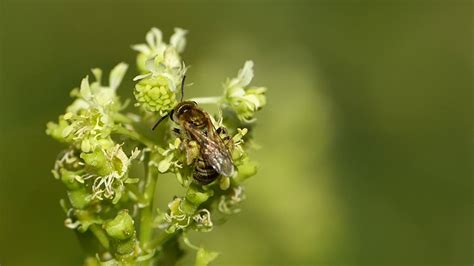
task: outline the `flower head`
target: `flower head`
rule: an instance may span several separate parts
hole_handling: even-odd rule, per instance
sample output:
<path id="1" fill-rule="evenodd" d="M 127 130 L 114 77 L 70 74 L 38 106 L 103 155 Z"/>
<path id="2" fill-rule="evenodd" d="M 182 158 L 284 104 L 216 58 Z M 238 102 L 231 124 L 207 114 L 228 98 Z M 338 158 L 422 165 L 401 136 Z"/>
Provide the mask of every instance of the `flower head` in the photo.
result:
<path id="1" fill-rule="evenodd" d="M 162 75 L 158 75 L 154 77 L 149 77 L 141 80 L 136 84 L 134 94 L 137 101 L 136 106 L 142 106 L 146 111 L 153 112 L 158 112 L 161 116 L 165 115 L 177 105 L 176 94 L 171 88 L 175 86 L 173 81 L 167 77 Z"/>
<path id="2" fill-rule="evenodd" d="M 213 227 L 213 223 L 211 219 L 211 213 L 209 210 L 205 209 L 201 209 L 197 211 L 197 212 L 193 217 L 194 222 L 195 222 L 194 226 L 195 230 L 200 231 L 205 231 L 203 232 L 211 231 Z"/>
<path id="3" fill-rule="evenodd" d="M 66 113 L 60 116 L 58 123 L 48 122 L 46 133 L 59 140 L 71 144 L 84 152 L 89 152 L 98 147 L 107 148 L 114 144 L 109 136 L 115 123 L 113 117 L 122 107 L 118 97 L 116 91 L 122 80 L 128 66 L 124 63 L 120 63 L 111 71 L 109 79 L 109 86 L 103 86 L 101 83 L 102 71 L 98 68 L 92 70 L 96 79 L 91 85 L 87 76 L 82 80 L 80 88 L 76 88 L 72 90 L 71 95 L 77 99 L 66 109 Z"/>
<path id="4" fill-rule="evenodd" d="M 111 70 L 109 78 L 109 85 L 107 86 L 102 85 L 102 70 L 98 68 L 92 69 L 93 74 L 95 78 L 94 82 L 90 83 L 87 75 L 82 81 L 80 88 L 76 88 L 71 91 L 71 95 L 77 99 L 67 108 L 67 112 L 75 113 L 82 109 L 86 109 L 95 108 L 99 109 L 102 113 L 106 114 L 110 112 L 117 111 L 121 108 L 121 105 L 118 97 L 116 93 L 117 89 L 121 82 L 126 72 L 128 65 L 124 63 L 120 63 Z"/>
<path id="5" fill-rule="evenodd" d="M 162 116 L 169 112 L 177 103 L 176 94 L 185 74 L 186 68 L 180 57 L 179 53 L 184 51 L 186 31 L 181 29 L 177 28 L 170 40 L 170 44 L 167 44 L 162 41 L 162 34 L 158 29 L 154 28 L 147 34 L 147 44 L 134 45 L 132 48 L 140 52 L 138 56 L 139 67 L 142 74 L 134 78 L 135 81 L 139 81 L 135 86 L 134 94 L 137 101 L 137 106 L 142 106 L 147 112 L 158 112 Z"/>
<path id="6" fill-rule="evenodd" d="M 253 61 L 246 61 L 243 68 L 238 73 L 238 77 L 228 80 L 224 85 L 224 107 L 229 107 L 234 110 L 239 120 L 249 123 L 255 121 L 255 113 L 263 107 L 266 103 L 265 93 L 266 89 L 265 87 L 248 87 L 254 75 L 253 72 Z"/>
<path id="7" fill-rule="evenodd" d="M 146 44 L 141 44 L 133 45 L 132 48 L 140 53 L 137 56 L 137 65 L 141 73 L 145 73 L 149 71 L 146 66 L 146 61 L 152 58 L 157 58 L 158 62 L 165 61 L 169 65 L 174 65 L 177 61 L 179 65 L 181 61 L 179 53 L 183 52 L 186 44 L 185 36 L 187 32 L 186 30 L 179 28 L 175 28 L 174 33 L 170 39 L 170 43 L 166 44 L 163 40 L 162 33 L 158 28 L 152 28 L 146 35 Z M 167 54 L 166 60 L 165 59 L 165 54 Z"/>
<path id="8" fill-rule="evenodd" d="M 84 180 L 93 180 L 92 187 L 92 198 L 101 200 L 106 199 L 113 199 L 114 203 L 118 202 L 124 189 L 124 183 L 135 180 L 129 180 L 127 174 L 132 161 L 133 160 L 138 157 L 139 153 L 138 149 L 133 150 L 129 158 L 125 153 L 120 145 L 118 144 L 107 149 L 96 149 L 91 153 L 82 153 L 81 156 L 85 163 L 88 173 L 81 178 Z"/>

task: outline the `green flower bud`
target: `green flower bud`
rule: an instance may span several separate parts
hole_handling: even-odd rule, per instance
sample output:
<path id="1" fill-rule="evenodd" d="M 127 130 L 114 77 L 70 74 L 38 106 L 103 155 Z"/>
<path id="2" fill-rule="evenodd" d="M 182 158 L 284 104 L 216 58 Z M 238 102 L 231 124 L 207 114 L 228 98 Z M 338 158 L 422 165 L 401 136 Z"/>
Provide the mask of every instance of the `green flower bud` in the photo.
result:
<path id="1" fill-rule="evenodd" d="M 197 205 L 186 199 L 182 201 L 180 207 L 180 211 L 181 209 L 183 213 L 188 216 L 193 214 L 197 209 L 200 206 L 198 205 Z"/>
<path id="2" fill-rule="evenodd" d="M 116 253 L 120 255 L 128 255 L 134 252 L 136 248 L 137 242 L 137 241 L 135 237 L 131 237 L 131 238 L 121 241 L 117 242 L 115 247 L 116 249 Z"/>
<path id="3" fill-rule="evenodd" d="M 79 176 L 78 172 L 70 171 L 67 170 L 63 168 L 59 169 L 61 180 L 64 183 L 68 190 L 76 190 L 82 187 L 82 184 L 75 178 Z"/>
<path id="4" fill-rule="evenodd" d="M 87 257 L 84 262 L 84 266 L 101 266 L 100 262 L 96 259 L 98 258 L 92 257 Z"/>
<path id="5" fill-rule="evenodd" d="M 219 182 L 219 186 L 221 190 L 227 190 L 230 186 L 230 178 L 228 177 L 222 176 Z"/>
<path id="6" fill-rule="evenodd" d="M 195 185 L 191 185 L 188 189 L 185 198 L 181 203 L 180 205 L 180 209 L 187 215 L 191 215 L 195 213 L 199 206 L 206 201 L 214 194 L 213 190 L 202 191 L 199 187 Z"/>
<path id="7" fill-rule="evenodd" d="M 130 215 L 128 214 L 128 210 L 121 210 L 113 220 L 106 222 L 103 226 L 109 236 L 115 239 L 119 240 L 123 240 L 131 238 L 134 235 L 135 231 L 134 225 L 134 221 Z"/>
<path id="8" fill-rule="evenodd" d="M 200 191 L 200 189 L 196 186 L 192 185 L 194 186 L 190 186 L 186 194 L 186 200 L 193 204 L 193 205 L 198 206 L 209 199 L 213 194 L 213 190 L 204 191 Z"/>
<path id="9" fill-rule="evenodd" d="M 69 200 L 72 206 L 77 209 L 83 209 L 88 206 L 91 200 L 91 196 L 88 194 L 84 188 L 80 189 L 74 190 L 67 192 Z"/>
<path id="10" fill-rule="evenodd" d="M 89 210 L 78 209 L 74 209 L 74 217 L 76 217 L 78 222 L 80 226 L 77 228 L 80 232 L 84 232 L 88 230 L 91 225 L 97 224 L 101 224 L 103 223 L 102 219 L 95 214 L 90 212 Z M 66 224 L 67 228 L 68 227 L 71 228 L 71 227 Z M 66 223 L 67 223 L 67 218 L 65 222 Z"/>
<path id="11" fill-rule="evenodd" d="M 114 171 L 114 168 L 104 153 L 101 149 L 96 149 L 91 153 L 81 153 L 80 157 L 83 159 L 86 164 L 87 167 L 93 172 L 100 176 L 104 176 L 108 175 Z"/>
<path id="12" fill-rule="evenodd" d="M 238 174 L 235 178 L 235 182 L 238 184 L 242 182 L 248 178 L 255 175 L 257 172 L 257 163 L 255 162 L 250 161 L 246 160 L 242 165 L 237 166 L 237 170 Z"/>
<path id="13" fill-rule="evenodd" d="M 135 89 L 134 94 L 137 101 L 137 105 L 142 106 L 146 110 L 150 112 L 159 112 L 162 116 L 169 112 L 177 105 L 176 95 L 174 92 L 175 88 L 173 82 L 166 77 L 162 75 L 163 76 L 152 77 L 143 79 L 135 85 Z"/>

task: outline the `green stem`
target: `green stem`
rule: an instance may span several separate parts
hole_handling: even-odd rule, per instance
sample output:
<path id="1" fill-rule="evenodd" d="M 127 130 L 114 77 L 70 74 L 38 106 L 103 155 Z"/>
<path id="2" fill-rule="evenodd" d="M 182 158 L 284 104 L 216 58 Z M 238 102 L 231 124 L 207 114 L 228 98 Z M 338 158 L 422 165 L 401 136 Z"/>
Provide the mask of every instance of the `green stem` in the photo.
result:
<path id="1" fill-rule="evenodd" d="M 222 99 L 222 97 L 220 96 L 216 96 L 214 97 L 202 97 L 194 98 L 190 99 L 190 101 L 194 101 L 199 104 L 219 104 Z"/>
<path id="2" fill-rule="evenodd" d="M 153 249 L 164 245 L 165 243 L 176 235 L 182 232 L 180 231 L 176 231 L 172 233 L 170 233 L 162 232 L 159 236 L 152 240 L 148 243 L 147 244 L 145 248 L 152 250 Z"/>
<path id="3" fill-rule="evenodd" d="M 135 198 L 136 196 L 136 200 L 139 206 L 145 206 L 146 204 L 146 202 L 142 194 L 136 186 L 128 186 L 128 188 L 133 195 Z"/>
<path id="4" fill-rule="evenodd" d="M 136 122 L 132 120 L 132 119 L 123 114 L 119 113 L 114 113 L 113 116 L 114 121 L 123 123 L 130 124 L 134 122 Z"/>
<path id="5" fill-rule="evenodd" d="M 185 233 L 183 231 L 183 240 L 186 245 L 191 248 L 197 251 L 198 249 L 199 251 L 199 247 L 191 243 L 191 242 Z"/>
<path id="6" fill-rule="evenodd" d="M 155 191 L 156 184 L 159 172 L 157 168 L 153 166 L 150 166 L 150 162 L 155 160 L 153 160 L 156 155 L 150 154 L 150 159 L 145 161 L 146 165 L 145 167 L 146 174 L 146 178 L 144 190 L 143 194 L 144 206 L 141 212 L 140 221 L 140 234 L 139 238 L 144 248 L 152 237 L 153 231 L 153 202 Z"/>
<path id="7" fill-rule="evenodd" d="M 113 129 L 115 133 L 127 136 L 144 144 L 150 148 L 156 145 L 151 141 L 134 131 L 132 131 L 121 126 L 117 126 Z"/>
<path id="8" fill-rule="evenodd" d="M 105 249 L 109 250 L 110 246 L 108 238 L 103 229 L 96 224 L 92 224 L 89 228 L 101 244 Z"/>

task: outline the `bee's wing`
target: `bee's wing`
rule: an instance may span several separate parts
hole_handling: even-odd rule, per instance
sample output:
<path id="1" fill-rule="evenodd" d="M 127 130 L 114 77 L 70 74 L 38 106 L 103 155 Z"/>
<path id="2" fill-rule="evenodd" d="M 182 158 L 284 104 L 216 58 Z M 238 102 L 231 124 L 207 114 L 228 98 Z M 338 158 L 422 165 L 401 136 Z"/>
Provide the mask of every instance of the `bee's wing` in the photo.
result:
<path id="1" fill-rule="evenodd" d="M 229 152 L 227 148 L 224 144 L 221 138 L 218 136 L 213 127 L 212 124 L 208 128 L 208 132 L 207 136 L 200 131 L 195 129 L 187 124 L 185 124 L 184 127 L 193 137 L 197 141 L 200 146 L 200 153 L 204 160 L 212 166 L 214 170 L 221 174 L 225 176 L 232 176 L 234 173 L 234 166 Z"/>

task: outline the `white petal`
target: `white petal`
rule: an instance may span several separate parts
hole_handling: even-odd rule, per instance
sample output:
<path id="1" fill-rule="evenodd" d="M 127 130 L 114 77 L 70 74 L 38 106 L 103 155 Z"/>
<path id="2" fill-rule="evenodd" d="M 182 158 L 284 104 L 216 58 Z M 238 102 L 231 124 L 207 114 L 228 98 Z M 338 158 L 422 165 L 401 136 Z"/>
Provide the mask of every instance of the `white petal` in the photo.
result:
<path id="1" fill-rule="evenodd" d="M 120 63 L 112 69 L 112 70 L 109 77 L 109 87 L 115 90 L 120 84 L 127 70 L 128 66 L 128 65 L 122 62 L 123 63 Z"/>
<path id="2" fill-rule="evenodd" d="M 158 71 L 157 64 L 155 63 L 155 59 L 159 59 L 157 57 L 153 57 L 148 59 L 145 61 L 145 68 L 151 72 L 153 73 L 157 73 Z"/>
<path id="3" fill-rule="evenodd" d="M 84 99 L 89 100 L 92 96 L 92 95 L 88 79 L 88 76 L 86 76 L 83 80 L 82 78 L 80 89 L 80 94 Z"/>
<path id="4" fill-rule="evenodd" d="M 146 54 L 149 54 L 151 52 L 149 48 L 146 44 L 135 44 L 137 45 L 132 45 L 131 48 L 136 51 Z"/>
<path id="5" fill-rule="evenodd" d="M 101 106 L 105 106 L 109 104 L 114 101 L 115 95 L 115 91 L 110 89 L 109 89 L 106 88 L 101 90 L 95 94 L 95 100 L 97 104 Z"/>
<path id="6" fill-rule="evenodd" d="M 170 45 L 171 45 L 175 47 L 178 53 L 182 52 L 184 50 L 186 43 L 185 35 L 187 34 L 187 31 L 183 29 L 179 28 L 175 28 L 174 30 L 175 30 L 174 34 L 171 36 L 170 41 Z"/>
<path id="7" fill-rule="evenodd" d="M 175 81 L 179 79 L 179 77 L 173 75 L 165 72 L 164 73 L 160 73 L 159 76 L 164 77 L 165 77 L 168 82 L 168 87 L 171 91 L 175 92 L 176 90 L 176 84 L 178 83 Z"/>
<path id="8" fill-rule="evenodd" d="M 232 79 L 229 85 L 230 87 L 237 86 L 244 87 L 248 85 L 251 81 L 252 80 L 254 75 L 253 70 L 253 65 L 254 65 L 253 61 L 248 60 L 250 61 L 246 61 L 243 68 L 239 70 L 237 78 Z"/>
<path id="9" fill-rule="evenodd" d="M 134 81 L 135 81 L 146 78 L 152 75 L 151 73 L 147 73 L 149 74 L 144 74 L 136 76 L 133 80 Z"/>
<path id="10" fill-rule="evenodd" d="M 231 86 L 227 93 L 228 96 L 233 97 L 243 97 L 245 95 L 245 91 L 242 87 L 238 87 L 234 86 L 232 88 Z"/>
<path id="11" fill-rule="evenodd" d="M 61 136 L 64 138 L 68 136 L 74 129 L 75 128 L 71 125 L 66 127 L 65 127 L 62 132 Z"/>
<path id="12" fill-rule="evenodd" d="M 173 47 L 169 47 L 165 50 L 164 55 L 163 63 L 168 67 L 173 68 L 177 68 L 181 67 L 180 57 L 179 56 L 176 50 L 177 49 Z"/>
<path id="13" fill-rule="evenodd" d="M 80 98 L 79 98 L 75 100 L 71 105 L 67 107 L 66 111 L 69 112 L 75 113 L 80 110 L 90 108 L 90 104 L 86 101 Z"/>
<path id="14" fill-rule="evenodd" d="M 102 71 L 100 68 L 95 68 L 91 70 L 94 76 L 96 81 L 100 84 L 101 83 Z"/>
<path id="15" fill-rule="evenodd" d="M 162 33 L 159 29 L 154 27 L 148 32 L 146 36 L 146 40 L 149 45 L 152 49 L 156 48 L 162 41 Z"/>
<path id="16" fill-rule="evenodd" d="M 254 111 L 261 105 L 259 99 L 256 95 L 247 95 L 243 97 L 245 100 L 247 105 Z"/>

